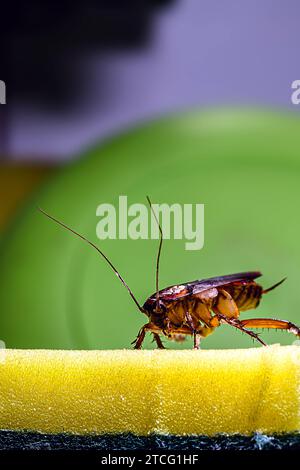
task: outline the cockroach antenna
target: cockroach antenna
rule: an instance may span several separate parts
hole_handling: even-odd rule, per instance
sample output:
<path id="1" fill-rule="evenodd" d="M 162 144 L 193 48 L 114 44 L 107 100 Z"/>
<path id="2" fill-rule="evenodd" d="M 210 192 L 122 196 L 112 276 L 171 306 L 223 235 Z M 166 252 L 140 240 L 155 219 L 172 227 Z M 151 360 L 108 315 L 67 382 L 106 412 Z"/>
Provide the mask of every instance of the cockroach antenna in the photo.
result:
<path id="1" fill-rule="evenodd" d="M 158 226 L 160 234 L 160 239 L 157 257 L 156 264 L 156 309 L 159 314 L 161 312 L 160 305 L 159 300 L 160 302 L 159 289 L 159 268 L 160 258 L 163 240 L 163 234 L 161 226 L 159 222 L 159 220 L 154 210 L 151 202 L 149 196 L 147 196 L 147 200 L 149 204 L 150 208 Z"/>
<path id="2" fill-rule="evenodd" d="M 69 231 L 84 241 L 95 249 L 105 260 L 112 269 L 121 282 L 125 287 L 138 308 L 142 313 L 145 313 L 144 309 L 140 305 L 133 293 L 119 272 L 105 254 L 92 242 L 82 235 L 77 232 L 73 229 L 51 215 L 46 212 L 42 209 L 38 207 L 38 210 L 47 217 L 65 229 Z"/>

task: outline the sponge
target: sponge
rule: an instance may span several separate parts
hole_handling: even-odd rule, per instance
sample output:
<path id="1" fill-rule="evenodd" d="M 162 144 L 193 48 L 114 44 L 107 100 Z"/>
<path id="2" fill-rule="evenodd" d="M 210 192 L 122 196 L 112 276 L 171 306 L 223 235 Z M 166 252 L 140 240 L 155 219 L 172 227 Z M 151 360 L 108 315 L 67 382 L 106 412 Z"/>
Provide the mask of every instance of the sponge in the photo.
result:
<path id="1" fill-rule="evenodd" d="M 258 432 L 270 434 L 275 433 L 292 433 L 300 430 L 300 348 L 296 346 L 274 346 L 241 350 L 153 350 L 72 351 L 50 350 L 2 350 L 0 356 L 0 429 L 15 431 L 24 430 L 44 433 L 105 434 L 119 434 L 130 433 L 140 436 L 152 434 L 190 435 L 194 434 L 212 436 L 222 433 L 248 435 Z"/>

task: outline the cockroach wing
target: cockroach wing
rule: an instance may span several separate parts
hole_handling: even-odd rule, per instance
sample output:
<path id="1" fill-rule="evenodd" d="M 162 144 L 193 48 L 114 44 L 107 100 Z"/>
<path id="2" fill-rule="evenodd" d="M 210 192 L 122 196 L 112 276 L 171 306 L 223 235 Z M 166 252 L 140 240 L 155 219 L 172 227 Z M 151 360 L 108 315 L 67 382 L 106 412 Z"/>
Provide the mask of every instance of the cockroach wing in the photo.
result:
<path id="1" fill-rule="evenodd" d="M 261 276 L 261 273 L 257 271 L 253 272 L 249 272 L 227 275 L 199 280 L 194 281 L 179 285 L 170 286 L 160 291 L 159 294 L 161 300 L 171 301 L 180 299 L 181 298 L 203 292 L 204 291 L 234 282 L 242 281 L 246 282 L 257 278 Z M 146 303 L 153 304 L 156 300 L 156 294 L 151 295 Z"/>
<path id="2" fill-rule="evenodd" d="M 188 284 L 190 288 L 192 294 L 196 294 L 212 288 L 221 287 L 221 286 L 229 284 L 233 282 L 243 282 L 251 281 L 261 276 L 261 273 L 257 271 L 258 272 L 251 272 L 239 273 L 210 278 L 192 282 Z"/>

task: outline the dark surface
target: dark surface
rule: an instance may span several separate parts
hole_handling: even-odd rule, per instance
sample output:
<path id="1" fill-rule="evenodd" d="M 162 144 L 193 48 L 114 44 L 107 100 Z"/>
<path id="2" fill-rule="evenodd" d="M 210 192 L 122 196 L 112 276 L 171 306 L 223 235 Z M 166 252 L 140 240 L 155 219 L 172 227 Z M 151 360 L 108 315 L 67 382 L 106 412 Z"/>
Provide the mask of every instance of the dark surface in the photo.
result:
<path id="1" fill-rule="evenodd" d="M 220 435 L 212 438 L 205 436 L 163 436 L 153 435 L 145 437 L 137 436 L 130 434 L 91 436 L 84 436 L 63 434 L 49 435 L 30 432 L 0 431 L 0 450 L 107 450 L 111 451 L 128 450 L 148 451 L 159 450 L 171 450 L 175 451 L 186 450 L 244 450 L 248 451 L 257 450 L 300 450 L 300 434 L 288 434 L 268 436 L 258 433 L 252 436 L 241 436 L 237 435 L 233 436 Z"/>
<path id="2" fill-rule="evenodd" d="M 8 85 L 9 93 L 8 101 L 13 99 L 48 109 L 56 109 L 70 101 L 74 100 L 82 88 L 83 78 L 81 68 L 76 60 L 84 50 L 102 52 L 108 49 L 122 50 L 146 47 L 150 36 L 154 13 L 162 6 L 172 2 L 164 0 L 91 0 L 70 2 L 66 0 L 57 2 L 29 0 L 25 4 L 13 1 L 6 4 L 5 21 L 0 31 L 1 77 Z"/>

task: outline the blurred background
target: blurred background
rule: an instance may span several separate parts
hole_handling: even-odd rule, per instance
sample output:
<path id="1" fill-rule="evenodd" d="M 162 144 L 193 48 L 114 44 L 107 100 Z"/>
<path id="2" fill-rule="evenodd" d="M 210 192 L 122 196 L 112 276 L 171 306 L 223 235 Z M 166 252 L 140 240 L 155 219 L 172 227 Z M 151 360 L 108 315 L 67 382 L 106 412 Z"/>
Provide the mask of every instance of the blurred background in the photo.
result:
<path id="1" fill-rule="evenodd" d="M 291 102 L 291 83 L 300 78 L 297 59 L 299 3 L 295 0 L 255 1 L 151 0 L 39 2 L 32 0 L 23 5 L 11 0 L 0 35 L 0 79 L 6 82 L 6 105 L 0 105 L 0 336 L 8 347 L 31 348 L 127 348 L 145 321 L 107 266 L 88 248 L 37 213 L 36 206 L 41 206 L 96 241 L 96 207 L 103 202 L 117 205 L 119 195 L 126 194 L 130 203 L 144 202 L 146 193 L 156 202 L 205 203 L 205 247 L 199 252 L 184 251 L 184 240 L 166 241 L 162 258 L 161 287 L 200 278 L 254 269 L 262 269 L 266 286 L 287 275 L 286 283 L 266 297 L 254 316 L 274 316 L 300 322 L 297 293 L 300 255 L 298 244 L 299 226 L 300 107 Z M 106 240 L 101 246 L 118 267 L 141 302 L 153 292 L 157 242 L 150 240 Z M 250 339 L 224 326 L 202 344 L 204 348 L 253 346 Z M 272 343 L 291 344 L 295 338 L 285 333 L 265 332 L 263 338 Z M 190 341 L 180 346 L 168 343 L 168 347 L 190 347 Z M 149 338 L 145 346 L 153 347 Z"/>

